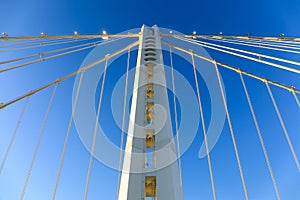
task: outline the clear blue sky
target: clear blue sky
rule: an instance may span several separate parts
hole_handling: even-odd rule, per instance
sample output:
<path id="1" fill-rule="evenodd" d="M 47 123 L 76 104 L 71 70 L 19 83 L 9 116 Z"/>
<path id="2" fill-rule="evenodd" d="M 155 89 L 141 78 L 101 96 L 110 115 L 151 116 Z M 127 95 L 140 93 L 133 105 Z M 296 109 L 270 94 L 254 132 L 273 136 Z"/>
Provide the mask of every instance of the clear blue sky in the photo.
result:
<path id="1" fill-rule="evenodd" d="M 151 26 L 155 24 L 161 27 L 173 29 L 188 34 L 195 30 L 200 34 L 217 34 L 221 31 L 226 35 L 243 35 L 250 32 L 254 35 L 268 35 L 277 36 L 283 32 L 287 36 L 300 36 L 300 2 L 295 0 L 285 1 L 272 0 L 258 1 L 156 1 L 82 1 L 60 0 L 44 1 L 30 0 L 26 1 L 0 0 L 0 32 L 5 32 L 12 36 L 19 35 L 37 35 L 43 32 L 50 35 L 73 34 L 75 30 L 83 34 L 96 34 L 105 29 L 110 33 L 116 33 L 140 27 L 144 24 Z M 272 200 L 276 197 L 246 100 L 239 78 L 236 73 L 221 69 L 230 111 L 232 117 L 250 199 L 261 200 Z M 25 200 L 42 200 L 50 199 L 52 193 L 64 139 L 71 110 L 73 78 L 59 86 L 37 158 L 25 196 Z M 297 199 L 300 195 L 300 175 L 296 167 L 270 99 L 263 83 L 245 78 L 257 115 L 270 157 L 272 165 L 282 199 Z M 48 89 L 30 100 L 28 107 L 2 174 L 0 176 L 0 200 L 14 200 L 19 198 L 37 138 L 52 90 Z M 78 69 L 89 51 L 83 52 L 56 59 L 22 69 L 0 74 L 0 101 L 5 102 L 39 86 Z M 211 155 L 218 199 L 238 200 L 244 198 L 227 122 L 225 123 L 223 132 Z M 58 200 L 83 198 L 89 154 L 82 144 L 73 125 L 57 195 Z M 186 200 L 212 199 L 212 195 L 206 159 L 198 159 L 198 152 L 204 137 L 200 125 L 197 137 L 189 149 L 182 157 L 184 191 Z M 115 199 L 117 188 L 117 172 L 95 161 L 93 166 L 88 199 Z M 300 110 L 289 92 L 271 86 L 297 153 L 300 156 L 300 130 L 299 126 Z M 300 88 L 299 76 L 264 66 L 209 51 L 213 58 L 286 84 Z M 0 160 L 2 160 L 24 101 L 0 111 Z M 112 135 L 107 136 L 118 145 L 120 131 L 113 122 L 110 109 L 103 109 L 103 122 Z M 110 80 L 108 85 L 113 86 L 121 75 L 125 72 L 126 57 L 122 56 L 113 66 L 125 66 L 120 70 L 112 70 L 107 73 Z M 206 123 L 209 124 L 210 108 L 210 101 L 205 83 L 200 78 L 200 87 L 205 106 Z M 175 66 L 194 85 L 191 65 L 175 57 L 179 64 Z M 0 61 L 17 56 L 12 53 L 0 53 Z M 288 57 L 300 61 L 299 54 Z M 103 105 L 109 105 L 110 101 L 108 96 Z M 108 95 L 112 87 L 107 87 Z M 179 67 L 184 65 L 189 68 Z"/>

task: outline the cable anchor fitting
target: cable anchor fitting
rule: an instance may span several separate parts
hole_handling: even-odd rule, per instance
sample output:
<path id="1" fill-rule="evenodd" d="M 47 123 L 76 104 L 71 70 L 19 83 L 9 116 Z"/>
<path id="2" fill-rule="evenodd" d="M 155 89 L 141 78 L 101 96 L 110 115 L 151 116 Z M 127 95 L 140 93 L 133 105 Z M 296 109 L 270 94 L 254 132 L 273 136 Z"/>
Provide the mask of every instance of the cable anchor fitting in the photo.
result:
<path id="1" fill-rule="evenodd" d="M 45 60 L 44 55 L 44 53 L 39 53 L 40 61 L 44 61 Z"/>
<path id="2" fill-rule="evenodd" d="M 107 62 L 110 58 L 111 57 L 110 54 L 106 54 L 105 57 L 105 59 Z"/>
<path id="3" fill-rule="evenodd" d="M 262 81 L 266 84 L 270 83 L 269 82 L 269 80 L 265 78 L 263 78 Z"/>

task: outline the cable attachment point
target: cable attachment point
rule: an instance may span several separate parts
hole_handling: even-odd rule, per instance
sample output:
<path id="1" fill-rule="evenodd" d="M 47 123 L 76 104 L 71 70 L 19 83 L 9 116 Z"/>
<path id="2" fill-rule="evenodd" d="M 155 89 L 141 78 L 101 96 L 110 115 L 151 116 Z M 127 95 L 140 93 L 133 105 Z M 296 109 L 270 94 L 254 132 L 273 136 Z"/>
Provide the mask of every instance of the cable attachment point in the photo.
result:
<path id="1" fill-rule="evenodd" d="M 248 33 L 247 35 L 249 40 L 250 38 L 251 40 L 252 34 L 252 33 Z"/>
<path id="2" fill-rule="evenodd" d="M 262 81 L 267 84 L 269 83 L 269 80 L 265 78 L 263 78 Z"/>
<path id="3" fill-rule="evenodd" d="M 295 87 L 293 86 L 291 86 L 289 90 L 290 92 L 295 93 Z"/>
<path id="4" fill-rule="evenodd" d="M 189 49 L 189 51 L 190 55 L 194 56 L 194 51 L 191 49 Z"/>
<path id="5" fill-rule="evenodd" d="M 78 38 L 79 35 L 77 31 L 74 31 L 74 37 L 77 38 Z"/>
<path id="6" fill-rule="evenodd" d="M 283 40 L 285 38 L 285 34 L 283 33 L 279 35 L 279 39 Z"/>
<path id="7" fill-rule="evenodd" d="M 192 34 L 192 38 L 194 39 L 198 38 L 196 36 L 197 32 L 195 31 L 193 31 Z"/>
<path id="8" fill-rule="evenodd" d="M 39 55 L 40 59 L 40 61 L 44 61 L 45 60 L 44 55 L 44 53 L 40 53 Z"/>
<path id="9" fill-rule="evenodd" d="M 47 35 L 43 32 L 41 32 L 41 38 L 45 38 L 46 36 Z"/>
<path id="10" fill-rule="evenodd" d="M 220 39 L 223 39 L 223 32 L 219 32 L 219 35 Z"/>
<path id="11" fill-rule="evenodd" d="M 217 66 L 217 62 L 218 61 L 214 60 L 212 61 L 215 66 Z"/>
<path id="12" fill-rule="evenodd" d="M 83 68 L 79 69 L 79 73 L 85 72 L 86 71 L 88 66 L 84 66 L 86 67 L 81 67 Z"/>
<path id="13" fill-rule="evenodd" d="M 259 60 L 263 60 L 261 58 L 263 57 L 259 54 L 257 54 Z"/>
<path id="14" fill-rule="evenodd" d="M 9 35 L 8 34 L 7 35 L 4 31 L 1 36 L 1 38 L 5 38 Z"/>
<path id="15" fill-rule="evenodd" d="M 103 30 L 102 33 L 103 38 L 102 36 L 103 41 L 104 40 L 107 40 L 108 38 L 108 34 L 106 30 Z"/>
<path id="16" fill-rule="evenodd" d="M 61 79 L 57 78 L 54 83 L 54 84 L 58 84 L 57 85 L 61 82 Z"/>

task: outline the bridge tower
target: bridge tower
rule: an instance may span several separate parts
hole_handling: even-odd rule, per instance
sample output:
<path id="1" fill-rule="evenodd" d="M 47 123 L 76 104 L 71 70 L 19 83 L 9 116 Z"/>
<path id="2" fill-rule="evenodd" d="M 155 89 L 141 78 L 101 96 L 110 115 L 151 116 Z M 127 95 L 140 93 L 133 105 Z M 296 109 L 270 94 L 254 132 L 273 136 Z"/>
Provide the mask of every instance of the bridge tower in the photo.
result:
<path id="1" fill-rule="evenodd" d="M 144 25 L 141 30 L 139 47 L 135 75 L 130 117 L 124 157 L 123 166 L 118 195 L 118 200 L 175 200 L 183 200 L 183 192 L 180 177 L 179 167 L 177 161 L 176 151 L 171 122 L 170 112 L 167 91 L 165 73 L 161 45 L 161 38 L 158 26 L 148 27 Z"/>

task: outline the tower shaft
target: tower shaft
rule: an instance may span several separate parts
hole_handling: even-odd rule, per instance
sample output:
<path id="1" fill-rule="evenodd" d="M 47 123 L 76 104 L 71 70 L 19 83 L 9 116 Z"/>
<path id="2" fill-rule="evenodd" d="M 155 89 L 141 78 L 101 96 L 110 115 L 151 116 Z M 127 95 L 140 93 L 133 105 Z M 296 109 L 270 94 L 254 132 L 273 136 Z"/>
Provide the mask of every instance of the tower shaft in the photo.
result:
<path id="1" fill-rule="evenodd" d="M 160 33 L 157 26 L 149 27 L 143 26 L 141 30 L 140 41 L 135 76 L 129 124 L 121 179 L 119 187 L 118 200 L 139 200 L 143 199 L 168 200 L 179 200 L 183 199 L 183 194 L 179 178 L 179 171 L 172 129 L 165 74 L 162 54 Z"/>

